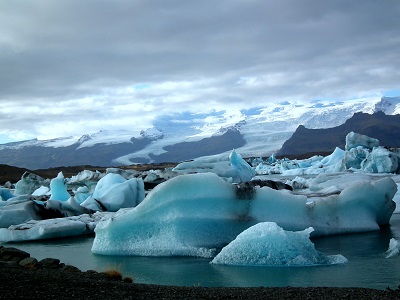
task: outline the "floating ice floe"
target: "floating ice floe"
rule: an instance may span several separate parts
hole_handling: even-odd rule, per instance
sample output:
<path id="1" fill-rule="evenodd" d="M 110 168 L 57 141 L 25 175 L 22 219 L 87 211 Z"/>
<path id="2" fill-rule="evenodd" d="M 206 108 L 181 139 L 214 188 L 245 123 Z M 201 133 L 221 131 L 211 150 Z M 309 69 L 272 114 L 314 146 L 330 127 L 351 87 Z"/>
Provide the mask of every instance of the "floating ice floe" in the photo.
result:
<path id="1" fill-rule="evenodd" d="M 0 201 L 0 228 L 4 228 L 8 227 L 12 225 L 19 224 L 32 220 L 39 220 L 42 218 L 38 213 L 38 209 L 36 204 L 29 195 L 24 195 L 12 198 L 7 201 Z"/>
<path id="2" fill-rule="evenodd" d="M 400 243 L 397 239 L 393 238 L 390 239 L 390 240 L 388 249 L 385 254 L 386 254 L 386 258 L 390 258 L 399 255 L 400 251 Z"/>
<path id="3" fill-rule="evenodd" d="M 68 193 L 67 188 L 67 186 L 62 172 L 59 172 L 56 178 L 52 179 L 50 183 L 50 191 L 51 197 L 50 195 L 50 200 L 66 201 L 72 196 Z"/>
<path id="4" fill-rule="evenodd" d="M 36 190 L 42 186 L 49 186 L 49 182 L 41 177 L 35 174 L 29 172 L 25 172 L 22 176 L 20 180 L 15 184 L 15 195 L 30 195 Z"/>
<path id="5" fill-rule="evenodd" d="M 122 208 L 133 207 L 139 204 L 144 198 L 145 194 L 143 180 L 140 178 L 132 178 L 128 180 L 117 174 L 110 173 L 99 180 L 93 193 L 93 195 L 89 196 L 81 205 L 89 209 L 105 211 L 116 211 Z"/>
<path id="6" fill-rule="evenodd" d="M 142 203 L 127 213 L 104 222 L 99 223 L 95 230 L 96 236 L 93 244 L 92 251 L 99 254 L 118 255 L 166 256 L 175 255 L 183 255 L 212 257 L 218 250 L 231 242 L 239 233 L 260 222 L 275 222 L 285 230 L 300 231 L 312 226 L 315 230 L 312 236 L 360 232 L 378 230 L 380 225 L 387 225 L 395 208 L 392 199 L 398 188 L 392 179 L 387 177 L 371 181 L 359 181 L 352 184 L 350 179 L 346 187 L 338 186 L 333 194 L 330 189 L 328 195 L 323 194 L 323 186 L 319 190 L 317 195 L 299 195 L 287 190 L 276 190 L 266 187 L 261 188 L 257 187 L 252 188 L 246 193 L 212 173 L 181 175 L 161 184 L 151 191 Z"/>
<path id="7" fill-rule="evenodd" d="M 11 192 L 9 188 L 0 188 L 0 201 L 6 201 L 14 197 L 16 196 Z"/>
<path id="8" fill-rule="evenodd" d="M 299 232 L 285 231 L 274 222 L 263 222 L 257 224 L 242 232 L 231 243 L 224 247 L 221 251 L 211 262 L 213 264 L 239 265 L 246 266 L 284 266 L 282 267 L 303 266 L 328 265 L 346 263 L 347 259 L 341 255 L 325 255 L 315 249 L 314 244 L 309 240 L 310 233 L 314 230 L 311 227 Z"/>
<path id="9" fill-rule="evenodd" d="M 346 137 L 346 142 L 345 151 L 337 147 L 332 154 L 326 157 L 319 156 L 315 156 L 308 159 L 300 160 L 290 160 L 286 159 L 278 160 L 268 160 L 265 162 L 257 162 L 258 164 L 255 168 L 257 175 L 280 174 L 287 176 L 314 175 L 325 173 L 330 173 L 350 171 L 356 171 L 372 173 L 400 173 L 400 167 L 399 162 L 400 156 L 397 149 L 389 149 L 379 146 L 379 141 L 370 137 L 351 132 Z"/>
<path id="10" fill-rule="evenodd" d="M 42 186 L 38 188 L 31 194 L 34 197 L 42 197 L 48 195 L 49 195 L 50 189 L 51 188 L 44 186 Z"/>
<path id="11" fill-rule="evenodd" d="M 90 215 L 84 214 L 78 216 L 40 220 L 31 220 L 19 225 L 13 225 L 8 228 L 0 228 L 0 242 L 15 242 L 44 239 L 83 235 L 93 233 L 94 229 L 99 221 L 110 218 L 116 213 L 110 213 L 99 212 Z"/>
<path id="12" fill-rule="evenodd" d="M 353 132 L 351 132 L 346 135 L 346 143 L 345 150 L 349 151 L 350 149 L 359 147 L 366 148 L 370 150 L 371 150 L 375 147 L 379 147 L 379 140 L 363 135 Z"/>
<path id="13" fill-rule="evenodd" d="M 177 165 L 172 171 L 182 174 L 203 173 L 215 173 L 220 177 L 231 183 L 237 183 L 249 181 L 255 176 L 255 172 L 253 168 L 252 168 L 234 149 L 228 157 L 226 154 L 198 158 L 192 161 L 183 162 Z"/>

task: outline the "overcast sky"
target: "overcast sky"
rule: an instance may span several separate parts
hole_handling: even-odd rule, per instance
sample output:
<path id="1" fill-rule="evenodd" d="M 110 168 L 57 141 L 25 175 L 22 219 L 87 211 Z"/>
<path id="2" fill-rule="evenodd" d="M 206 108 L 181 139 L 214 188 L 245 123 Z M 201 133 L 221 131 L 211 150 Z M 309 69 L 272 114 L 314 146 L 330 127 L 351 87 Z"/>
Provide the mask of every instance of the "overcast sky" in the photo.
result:
<path id="1" fill-rule="evenodd" d="M 229 108 L 239 109 L 287 100 L 344 99 L 375 95 L 396 94 L 400 88 L 400 0 L 334 0 L 330 1 L 310 0 L 203 0 L 199 1 L 173 0 L 107 0 L 0 0 L 0 142 L 38 137 L 42 139 L 96 132 L 102 129 L 135 129 L 148 128 L 160 116 L 176 112 L 201 112 L 218 111 Z"/>

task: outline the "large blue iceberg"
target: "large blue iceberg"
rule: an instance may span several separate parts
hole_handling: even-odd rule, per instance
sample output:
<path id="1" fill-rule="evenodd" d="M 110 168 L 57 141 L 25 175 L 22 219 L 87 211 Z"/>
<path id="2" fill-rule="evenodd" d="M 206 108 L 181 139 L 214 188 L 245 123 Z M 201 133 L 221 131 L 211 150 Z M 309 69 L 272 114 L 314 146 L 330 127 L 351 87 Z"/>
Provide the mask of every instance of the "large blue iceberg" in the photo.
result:
<path id="1" fill-rule="evenodd" d="M 124 213 L 117 213 L 115 217 L 98 224 L 95 230 L 96 235 L 92 249 L 94 253 L 110 255 L 132 255 L 161 256 L 182 255 L 212 257 L 223 247 L 230 243 L 243 231 L 260 222 L 275 222 L 285 230 L 300 231 L 310 227 L 314 228 L 313 236 L 378 230 L 380 225 L 387 225 L 396 206 L 392 199 L 397 190 L 397 186 L 392 179 L 387 177 L 373 181 L 361 181 L 351 184 L 338 193 L 322 196 L 313 196 L 299 195 L 287 190 L 275 190 L 268 187 L 255 187 L 242 190 L 238 186 L 228 183 L 213 173 L 179 175 L 158 186 L 136 207 Z"/>

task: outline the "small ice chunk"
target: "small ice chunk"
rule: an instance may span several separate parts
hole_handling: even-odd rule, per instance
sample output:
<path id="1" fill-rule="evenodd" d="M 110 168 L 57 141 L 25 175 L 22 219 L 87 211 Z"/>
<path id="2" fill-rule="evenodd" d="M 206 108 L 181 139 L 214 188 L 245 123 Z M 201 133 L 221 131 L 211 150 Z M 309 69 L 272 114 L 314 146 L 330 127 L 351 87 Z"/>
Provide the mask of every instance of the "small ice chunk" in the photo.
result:
<path id="1" fill-rule="evenodd" d="M 59 172 L 57 177 L 51 180 L 50 185 L 51 195 L 50 200 L 52 200 L 67 201 L 71 196 L 67 191 L 67 187 L 65 181 L 64 182 L 64 177 L 62 172 Z"/>
<path id="2" fill-rule="evenodd" d="M 255 175 L 255 172 L 253 168 L 234 150 L 233 150 L 229 156 L 230 162 L 232 166 L 236 172 L 236 176 L 233 178 L 233 182 L 236 183 L 247 182 L 251 180 Z"/>
<path id="3" fill-rule="evenodd" d="M 46 195 L 49 191 L 51 189 L 47 188 L 49 187 L 41 186 L 32 193 L 32 196 L 37 197 Z"/>
<path id="4" fill-rule="evenodd" d="M 310 234 L 313 230 L 312 226 L 306 229 L 298 232 L 286 231 L 273 222 L 262 222 L 253 226 L 239 234 L 236 239 L 229 244 L 213 259 L 211 263 L 216 264 L 259 266 L 303 266 L 326 265 L 346 263 L 347 259 L 341 255 L 325 255 L 315 249 L 314 245 L 309 238 Z"/>
<path id="5" fill-rule="evenodd" d="M 388 250 L 385 252 L 386 256 L 386 258 L 390 258 L 399 255 L 400 249 L 400 242 L 394 238 L 391 238 L 389 244 Z"/>

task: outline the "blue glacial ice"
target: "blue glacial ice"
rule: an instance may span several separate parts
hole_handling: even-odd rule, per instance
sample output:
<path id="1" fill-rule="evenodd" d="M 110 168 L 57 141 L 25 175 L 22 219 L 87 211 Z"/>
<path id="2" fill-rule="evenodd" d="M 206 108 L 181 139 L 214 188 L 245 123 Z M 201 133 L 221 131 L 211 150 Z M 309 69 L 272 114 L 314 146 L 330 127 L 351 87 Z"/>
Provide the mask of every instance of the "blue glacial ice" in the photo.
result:
<path id="1" fill-rule="evenodd" d="M 313 236 L 378 230 L 380 225 L 387 225 L 396 206 L 392 200 L 397 190 L 397 186 L 391 178 L 387 177 L 371 181 L 358 181 L 345 187 L 339 194 L 335 193 L 327 196 L 315 196 L 299 195 L 287 190 L 276 190 L 266 187 L 249 190 L 248 196 L 238 193 L 238 188 L 212 173 L 180 175 L 156 187 L 141 204 L 124 214 L 119 215 L 107 221 L 99 223 L 95 230 L 96 236 L 91 250 L 95 253 L 113 255 L 130 255 L 161 256 L 182 255 L 212 257 L 220 249 L 231 242 L 244 230 L 260 222 L 275 222 L 285 230 L 300 231 L 310 227 L 314 228 Z"/>
<path id="2" fill-rule="evenodd" d="M 328 265 L 346 263 L 347 259 L 341 255 L 326 255 L 316 250 L 313 243 L 309 239 L 310 234 L 314 229 L 310 227 L 298 232 L 286 231 L 273 222 L 261 222 L 249 228 L 238 235 L 231 243 L 224 247 L 218 255 L 212 260 L 211 264 L 241 265 L 246 266 L 284 266 L 282 267 L 303 266 Z"/>
<path id="3" fill-rule="evenodd" d="M 52 179 L 50 183 L 50 194 L 51 192 L 50 200 L 66 201 L 72 196 L 68 193 L 67 189 L 67 185 L 66 183 L 62 172 L 59 172 L 57 177 Z"/>
<path id="4" fill-rule="evenodd" d="M 351 171 L 373 173 L 400 173 L 400 153 L 398 149 L 387 149 L 379 145 L 379 141 L 370 137 L 352 132 L 346 136 L 346 142 L 345 151 L 337 147 L 332 154 L 326 157 L 316 156 L 303 160 L 290 160 L 286 159 L 278 160 L 272 163 L 268 161 L 259 163 L 255 166 L 255 170 L 258 175 L 275 174 L 281 174 L 286 176 L 307 175 L 315 175 L 323 173 L 331 173 Z"/>
<path id="5" fill-rule="evenodd" d="M 81 205 L 86 208 L 96 210 L 111 211 L 115 212 L 122 208 L 133 207 L 140 203 L 144 199 L 145 193 L 143 180 L 140 178 L 132 178 L 128 180 L 119 174 L 109 173 L 99 180 L 92 195 L 87 198 Z"/>

